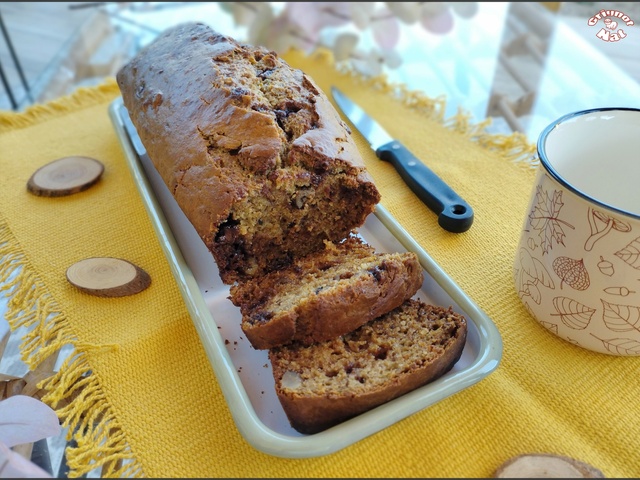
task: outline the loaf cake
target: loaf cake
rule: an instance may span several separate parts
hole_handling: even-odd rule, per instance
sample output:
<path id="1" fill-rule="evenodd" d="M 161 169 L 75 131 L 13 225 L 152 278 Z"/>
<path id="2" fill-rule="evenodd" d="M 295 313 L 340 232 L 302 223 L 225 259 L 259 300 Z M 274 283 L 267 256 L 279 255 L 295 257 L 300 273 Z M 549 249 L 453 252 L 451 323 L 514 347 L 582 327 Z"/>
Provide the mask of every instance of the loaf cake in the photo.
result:
<path id="1" fill-rule="evenodd" d="M 428 304 L 416 298 L 411 298 L 392 311 L 339 338 L 308 346 L 295 343 L 271 349 L 269 353 L 278 397 L 292 427 L 301 433 L 310 434 L 319 432 L 376 407 L 441 377 L 459 360 L 466 342 L 467 322 L 465 317 L 448 308 Z"/>
<path id="2" fill-rule="evenodd" d="M 378 253 L 358 236 L 354 235 L 339 243 L 327 242 L 324 249 L 310 254 L 297 260 L 289 267 L 234 285 L 230 289 L 230 298 L 234 305 L 240 308 L 242 316 L 242 330 L 255 349 L 267 349 L 297 341 L 306 345 L 331 339 L 352 331 L 367 322 L 393 309 L 415 294 L 423 283 L 423 270 L 415 252 Z"/>
<path id="3" fill-rule="evenodd" d="M 116 77 L 126 109 L 152 162 L 183 211 L 216 260 L 221 279 L 226 284 L 255 277 L 288 265 L 296 259 L 323 248 L 325 240 L 340 241 L 362 224 L 380 200 L 380 194 L 366 168 L 348 128 L 326 96 L 308 75 L 290 66 L 274 52 L 262 47 L 242 44 L 199 23 L 186 23 L 167 29 L 118 71 Z"/>

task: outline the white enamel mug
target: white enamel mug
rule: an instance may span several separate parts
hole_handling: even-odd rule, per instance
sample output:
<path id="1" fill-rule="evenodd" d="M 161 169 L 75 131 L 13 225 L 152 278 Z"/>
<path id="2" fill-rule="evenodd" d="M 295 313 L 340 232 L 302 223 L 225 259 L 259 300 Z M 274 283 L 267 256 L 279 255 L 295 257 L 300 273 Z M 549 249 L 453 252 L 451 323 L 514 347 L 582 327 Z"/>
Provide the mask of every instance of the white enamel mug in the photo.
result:
<path id="1" fill-rule="evenodd" d="M 640 109 L 624 108 L 601 108 L 581 111 L 563 116 L 545 128 L 538 138 L 537 149 L 539 166 L 515 257 L 513 273 L 517 294 L 534 318 L 545 328 L 559 337 L 580 347 L 609 355 L 640 356 Z"/>

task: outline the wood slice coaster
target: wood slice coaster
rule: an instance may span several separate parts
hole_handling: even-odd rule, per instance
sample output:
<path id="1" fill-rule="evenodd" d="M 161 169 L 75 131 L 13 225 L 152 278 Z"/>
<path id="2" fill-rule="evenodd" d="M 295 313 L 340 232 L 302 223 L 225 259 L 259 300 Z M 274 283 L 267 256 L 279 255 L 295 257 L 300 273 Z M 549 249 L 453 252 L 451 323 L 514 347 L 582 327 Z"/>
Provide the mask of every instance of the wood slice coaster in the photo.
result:
<path id="1" fill-rule="evenodd" d="M 104 171 L 104 165 L 96 159 L 82 156 L 68 156 L 53 161 L 37 169 L 27 182 L 27 190 L 34 195 L 48 197 L 66 196 L 86 190 L 98 182 Z"/>
<path id="2" fill-rule="evenodd" d="M 118 297 L 136 294 L 146 289 L 151 283 L 151 278 L 143 269 L 123 259 L 108 257 L 92 257 L 80 261 L 70 266 L 66 272 L 67 279 L 70 283 L 86 293 L 101 297 Z"/>
<path id="3" fill-rule="evenodd" d="M 601 471 L 590 465 L 576 459 L 560 455 L 550 454 L 523 454 L 511 458 L 502 464 L 495 472 L 494 478 L 605 478 L 605 476 Z"/>

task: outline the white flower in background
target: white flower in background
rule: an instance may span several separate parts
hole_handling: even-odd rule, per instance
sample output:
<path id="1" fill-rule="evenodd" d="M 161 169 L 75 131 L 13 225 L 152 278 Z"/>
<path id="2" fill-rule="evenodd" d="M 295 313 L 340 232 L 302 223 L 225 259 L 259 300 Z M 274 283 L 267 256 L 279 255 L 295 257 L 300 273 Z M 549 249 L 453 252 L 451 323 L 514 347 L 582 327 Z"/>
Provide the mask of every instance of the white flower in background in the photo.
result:
<path id="1" fill-rule="evenodd" d="M 434 34 L 446 34 L 454 27 L 455 16 L 469 18 L 475 15 L 478 9 L 477 2 L 221 2 L 222 8 L 233 16 L 236 25 L 247 27 L 247 43 L 264 46 L 279 53 L 284 53 L 291 47 L 310 53 L 319 47 L 331 49 L 337 62 L 350 60 L 354 67 L 366 75 L 378 75 L 384 67 L 397 68 L 401 63 L 401 58 L 396 50 L 401 34 L 401 24 L 416 25 Z M 370 40 L 365 48 L 362 38 L 366 35 Z"/>

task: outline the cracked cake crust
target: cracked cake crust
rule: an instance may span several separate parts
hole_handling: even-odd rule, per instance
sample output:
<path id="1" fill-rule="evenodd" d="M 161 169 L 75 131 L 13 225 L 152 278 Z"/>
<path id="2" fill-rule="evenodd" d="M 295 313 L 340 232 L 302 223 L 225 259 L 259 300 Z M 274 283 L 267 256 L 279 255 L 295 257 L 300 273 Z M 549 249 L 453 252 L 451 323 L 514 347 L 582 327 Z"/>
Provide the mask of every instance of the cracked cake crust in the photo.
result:
<path id="1" fill-rule="evenodd" d="M 187 23 L 168 29 L 120 70 L 116 76 L 125 105 L 151 160 L 181 208 L 215 258 L 223 282 L 228 284 L 254 277 L 290 264 L 295 259 L 322 248 L 325 240 L 339 241 L 364 222 L 381 198 L 348 129 L 326 96 L 309 76 L 291 67 L 275 53 L 264 48 L 241 44 L 199 23 Z"/>

